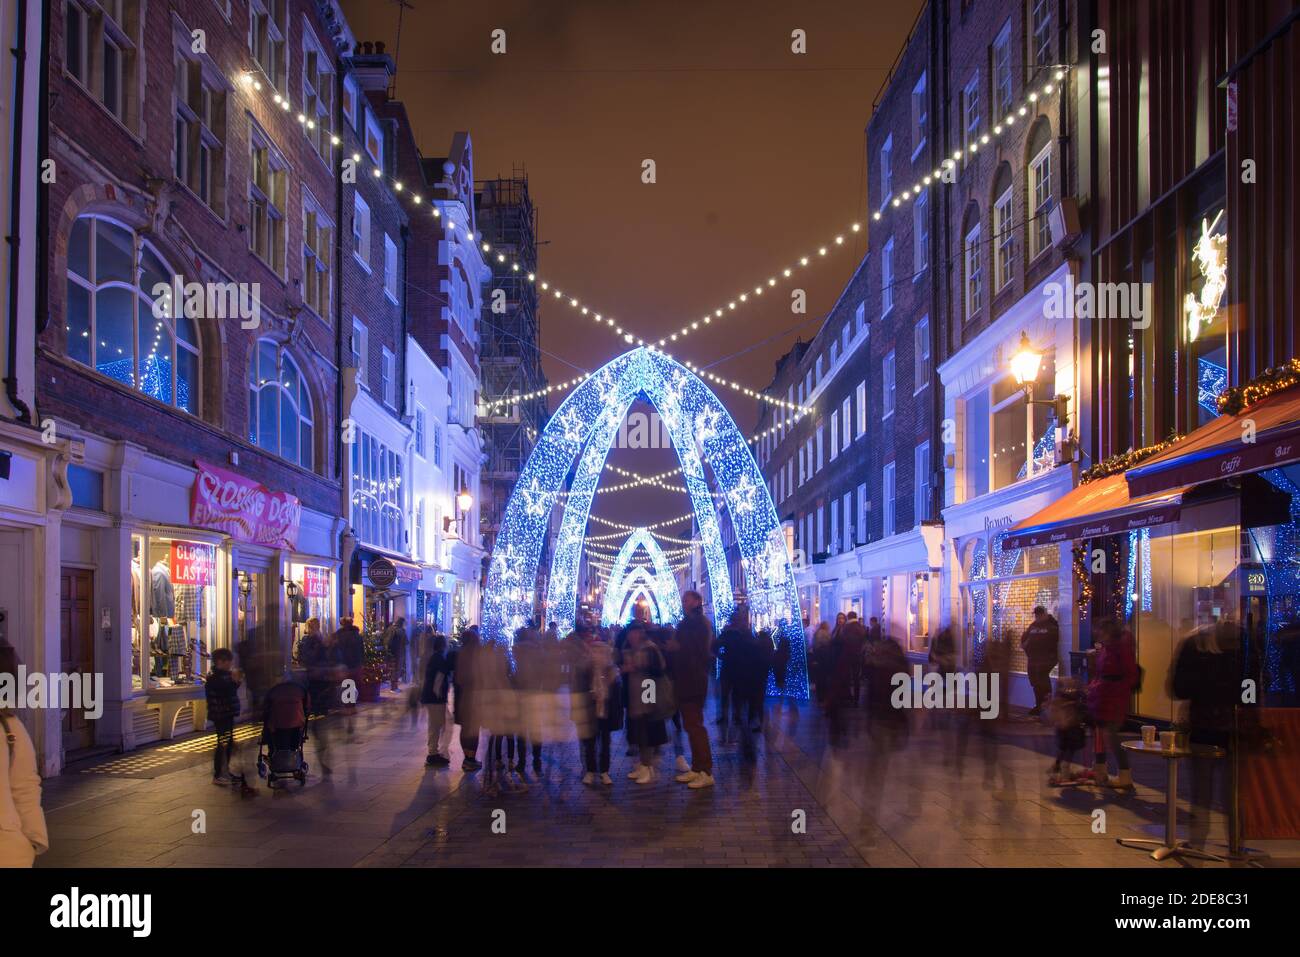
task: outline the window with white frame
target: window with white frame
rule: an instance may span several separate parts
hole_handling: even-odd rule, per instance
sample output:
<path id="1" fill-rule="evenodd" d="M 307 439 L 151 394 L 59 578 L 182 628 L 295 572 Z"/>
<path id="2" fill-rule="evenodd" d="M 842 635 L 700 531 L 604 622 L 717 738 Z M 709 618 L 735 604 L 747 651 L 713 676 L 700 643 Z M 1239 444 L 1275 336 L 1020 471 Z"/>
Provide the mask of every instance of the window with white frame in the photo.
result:
<path id="1" fill-rule="evenodd" d="M 441 467 L 442 461 L 442 442 L 443 434 L 441 425 L 435 422 L 433 430 L 433 437 L 432 458 L 433 462 L 436 467 Z"/>
<path id="2" fill-rule="evenodd" d="M 285 268 L 285 215 L 288 181 L 288 164 L 284 157 L 272 144 L 266 133 L 250 117 L 250 174 L 248 192 L 249 226 L 249 248 L 278 274 L 283 275 Z"/>
<path id="3" fill-rule="evenodd" d="M 853 547 L 853 524 L 852 501 L 851 493 L 845 493 L 842 498 L 843 528 L 842 549 L 845 551 L 851 551 Z"/>
<path id="4" fill-rule="evenodd" d="M 397 246 L 389 236 L 384 234 L 384 286 L 386 295 L 394 302 L 398 301 L 397 291 L 398 287 L 398 254 Z"/>
<path id="5" fill-rule="evenodd" d="M 312 403 L 306 382 L 297 364 L 281 345 L 270 339 L 260 339 L 250 357 L 248 376 L 249 386 L 249 441 L 259 447 L 309 470 L 314 467 L 314 433 Z"/>
<path id="6" fill-rule="evenodd" d="M 982 305 L 982 279 L 980 249 L 980 227 L 978 223 L 966 234 L 964 246 L 965 272 L 965 296 L 966 316 L 968 320 L 978 313 Z"/>
<path id="7" fill-rule="evenodd" d="M 865 328 L 866 323 L 865 310 L 866 306 L 865 302 L 860 302 L 855 309 L 855 321 L 854 325 L 855 331 L 855 335 L 861 333 Z"/>
<path id="8" fill-rule="evenodd" d="M 831 412 L 830 431 L 830 440 L 829 457 L 832 461 L 836 459 L 839 449 L 838 445 L 839 437 L 839 411 L 835 410 Z"/>
<path id="9" fill-rule="evenodd" d="M 794 486 L 793 484 L 794 462 L 794 458 L 792 457 L 786 461 L 786 477 L 785 481 L 786 497 L 792 494 Z"/>
<path id="10" fill-rule="evenodd" d="M 882 361 L 882 419 L 887 418 L 892 415 L 895 409 L 896 394 L 895 389 L 896 370 L 895 361 L 895 351 L 891 349 Z"/>
<path id="11" fill-rule="evenodd" d="M 816 471 L 820 472 L 824 465 L 824 425 L 819 421 L 816 432 Z"/>
<path id="12" fill-rule="evenodd" d="M 851 337 L 851 330 L 849 324 L 846 322 L 841 331 L 841 350 L 847 359 Z"/>
<path id="13" fill-rule="evenodd" d="M 370 271 L 371 215 L 370 207 L 359 193 L 354 193 L 354 206 L 352 228 L 354 256 L 368 272 Z"/>
<path id="14" fill-rule="evenodd" d="M 178 48 L 175 63 L 175 115 L 174 176 L 217 213 L 224 216 L 226 198 L 225 193 L 226 88 L 215 68 L 207 69 L 207 61 L 189 55 L 190 45 Z"/>
<path id="15" fill-rule="evenodd" d="M 391 408 L 396 408 L 396 380 L 395 355 L 386 347 L 381 347 L 381 394 L 383 403 Z"/>
<path id="16" fill-rule="evenodd" d="M 823 508 L 818 507 L 816 513 L 816 552 L 820 554 L 825 552 L 825 514 Z"/>
<path id="17" fill-rule="evenodd" d="M 1014 274 L 1015 229 L 1012 217 L 1012 189 L 1010 184 L 995 202 L 993 213 L 993 227 L 995 235 L 994 251 L 995 255 L 995 290 L 1000 289 L 1012 281 Z"/>
<path id="18" fill-rule="evenodd" d="M 119 120 L 133 131 L 139 127 L 138 81 L 140 65 L 139 47 L 142 27 L 139 0 L 107 0 L 97 3 L 87 0 L 69 0 L 65 5 L 64 69 Z"/>
<path id="19" fill-rule="evenodd" d="M 866 412 L 867 406 L 867 394 L 865 380 L 857 385 L 855 393 L 857 410 L 857 430 L 856 437 L 861 438 L 865 433 L 867 416 Z"/>
<path id="20" fill-rule="evenodd" d="M 1053 467 L 1055 451 L 1052 419 L 1049 405 L 1025 404 L 1023 392 L 1012 376 L 1008 375 L 964 397 L 965 439 L 964 463 L 966 500 L 1001 489 Z M 1048 399 L 1054 396 L 1055 356 L 1049 351 L 1044 357 L 1034 397 Z M 1030 436 L 1034 437 L 1032 448 L 1028 445 Z"/>
<path id="21" fill-rule="evenodd" d="M 67 356 L 103 375 L 156 400 L 195 415 L 199 415 L 201 352 L 197 323 L 167 297 L 156 300 L 154 290 L 161 285 L 170 288 L 177 274 L 148 240 L 121 223 L 100 216 L 84 214 L 75 221 L 68 239 L 65 326 Z"/>
<path id="22" fill-rule="evenodd" d="M 968 150 L 970 146 L 978 140 L 981 121 L 981 112 L 979 78 L 977 73 L 964 89 L 962 98 L 963 108 L 963 146 Z"/>
<path id="23" fill-rule="evenodd" d="M 912 140 L 914 154 L 923 147 L 927 139 L 928 123 L 927 74 L 923 71 L 913 88 L 911 96 Z"/>
<path id="24" fill-rule="evenodd" d="M 360 102 L 359 88 L 354 75 L 348 73 L 343 80 L 343 98 L 342 102 L 343 114 L 347 124 L 355 131 L 359 131 L 358 122 L 358 110 Z"/>
<path id="25" fill-rule="evenodd" d="M 882 482 L 882 537 L 888 537 L 893 535 L 895 531 L 895 499 L 896 495 L 895 462 L 889 462 L 883 467 Z"/>
<path id="26" fill-rule="evenodd" d="M 856 539 L 858 544 L 866 544 L 868 537 L 868 524 L 867 520 L 868 506 L 867 487 L 866 483 L 860 483 L 857 488 L 857 506 Z"/>
<path id="27" fill-rule="evenodd" d="M 1052 181 L 1052 159 L 1050 139 L 1031 161 L 1029 169 L 1029 186 L 1032 205 L 1033 226 L 1029 231 L 1031 243 L 1030 261 L 1051 247 L 1050 212 L 1053 204 Z"/>
<path id="28" fill-rule="evenodd" d="M 379 121 L 370 111 L 365 110 L 365 131 L 364 136 L 366 153 L 380 170 L 385 169 L 384 158 L 384 139 L 382 127 Z"/>
<path id="29" fill-rule="evenodd" d="M 829 504 L 830 516 L 830 545 L 832 551 L 837 551 L 840 543 L 839 534 L 839 517 L 838 500 L 832 499 Z"/>
<path id="30" fill-rule="evenodd" d="M 1051 9 L 1051 0 L 1028 0 L 1031 11 L 1030 15 L 1029 60 L 1031 66 L 1040 68 L 1052 64 Z"/>
<path id="31" fill-rule="evenodd" d="M 304 186 L 303 191 L 303 300 L 305 305 L 319 316 L 330 322 L 331 317 L 332 261 L 334 226 L 314 197 Z"/>
<path id="32" fill-rule="evenodd" d="M 272 87 L 282 91 L 286 89 L 287 66 L 286 47 L 287 27 L 286 12 L 287 0 L 249 0 L 250 21 L 249 44 L 253 57 Z"/>
<path id="33" fill-rule="evenodd" d="M 1013 83 L 1011 57 L 1011 24 L 1009 19 L 993 43 L 991 53 L 993 81 L 994 116 L 1004 118 L 1010 114 L 1012 107 Z"/>
<path id="34" fill-rule="evenodd" d="M 833 369 L 837 361 L 839 353 L 838 350 L 838 340 L 832 340 L 830 344 L 830 365 Z"/>
<path id="35" fill-rule="evenodd" d="M 426 435 L 427 415 L 424 407 L 417 404 L 415 408 L 414 423 L 415 452 L 423 458 L 427 457 L 427 439 Z"/>
<path id="36" fill-rule="evenodd" d="M 334 100 L 335 76 L 332 61 L 312 32 L 304 22 L 303 37 L 303 87 L 300 111 L 306 118 L 304 130 L 316 153 L 331 169 L 334 161 Z"/>
<path id="37" fill-rule="evenodd" d="M 360 541 L 393 551 L 405 550 L 404 461 L 401 455 L 385 446 L 366 432 L 358 431 L 352 444 L 351 523 Z"/>
<path id="38" fill-rule="evenodd" d="M 914 454 L 914 467 L 913 490 L 914 494 L 913 509 L 914 520 L 916 524 L 929 519 L 931 484 L 930 446 L 928 440 L 915 447 Z"/>
<path id="39" fill-rule="evenodd" d="M 880 198 L 879 206 L 883 207 L 892 195 L 892 133 L 886 139 L 879 152 Z"/>
<path id="40" fill-rule="evenodd" d="M 894 297 L 893 283 L 895 278 L 894 261 L 894 240 L 892 236 L 884 245 L 881 258 L 881 288 L 882 316 L 890 312 L 893 307 Z"/>
<path id="41" fill-rule="evenodd" d="M 424 554 L 424 542 L 426 522 L 426 506 L 425 499 L 421 498 L 416 501 L 413 518 L 414 528 L 413 556 L 417 559 L 421 559 Z"/>
<path id="42" fill-rule="evenodd" d="M 368 329 L 360 319 L 353 317 L 352 332 L 350 339 L 350 367 L 357 369 L 357 380 L 360 385 L 366 386 L 368 378 Z"/>
<path id="43" fill-rule="evenodd" d="M 923 316 L 914 326 L 914 393 L 919 392 L 928 386 L 931 375 L 931 358 L 929 321 L 928 316 Z"/>
<path id="44" fill-rule="evenodd" d="M 849 398 L 845 397 L 841 406 L 841 423 L 842 429 L 841 444 L 842 448 L 847 449 L 851 441 L 851 402 Z"/>
<path id="45" fill-rule="evenodd" d="M 913 205 L 914 272 L 918 273 L 928 268 L 929 236 L 929 192 L 927 187 L 916 198 Z"/>

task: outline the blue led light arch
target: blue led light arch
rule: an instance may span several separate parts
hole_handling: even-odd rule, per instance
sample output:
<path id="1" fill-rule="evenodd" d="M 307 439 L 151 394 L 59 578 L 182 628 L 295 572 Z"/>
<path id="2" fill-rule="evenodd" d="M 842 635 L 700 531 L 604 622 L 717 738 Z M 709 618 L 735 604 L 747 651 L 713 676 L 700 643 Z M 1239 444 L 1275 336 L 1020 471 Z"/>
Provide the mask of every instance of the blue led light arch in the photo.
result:
<path id="1" fill-rule="evenodd" d="M 723 404 L 702 380 L 667 355 L 642 347 L 617 356 L 570 393 L 546 425 L 507 504 L 488 569 L 484 591 L 482 630 L 485 640 L 507 642 L 533 614 L 536 581 L 543 540 L 551 526 L 551 513 L 570 477 L 546 592 L 548 615 L 563 631 L 572 628 L 577 612 L 577 579 L 592 500 L 617 430 L 634 400 L 642 399 L 652 404 L 672 441 L 692 505 L 709 580 L 714 619 L 723 622 L 736 606 L 718 524 L 719 512 L 703 468 L 706 460 L 720 489 L 717 498 L 731 518 L 743 569 L 751 620 L 789 644 L 790 655 L 785 688 L 772 690 L 805 700 L 808 694 L 806 654 L 797 593 L 784 534 L 766 485 L 745 439 Z"/>
<path id="2" fill-rule="evenodd" d="M 653 592 L 655 604 L 660 610 L 658 621 L 675 623 L 682 618 L 681 598 L 664 552 L 656 539 L 644 528 L 636 528 L 624 542 L 613 562 L 602 608 L 602 624 L 609 625 L 625 623 L 625 599 L 634 576 L 628 573 L 634 571 L 629 566 L 638 549 L 643 549 L 648 557 L 653 575 L 646 573 L 647 585 Z M 636 572 L 645 570 L 637 567 Z"/>
<path id="3" fill-rule="evenodd" d="M 654 624 L 674 623 L 681 618 L 667 619 L 664 609 L 664 600 L 669 593 L 662 592 L 656 576 L 651 576 L 648 569 L 639 567 L 622 580 L 618 595 L 607 591 L 605 608 L 607 612 L 612 606 L 614 610 L 605 624 L 616 625 L 626 624 L 631 618 L 632 610 L 641 599 L 645 600 L 650 610 L 650 619 Z M 680 608 L 680 597 L 677 602 Z M 675 595 L 675 589 L 670 593 Z"/>

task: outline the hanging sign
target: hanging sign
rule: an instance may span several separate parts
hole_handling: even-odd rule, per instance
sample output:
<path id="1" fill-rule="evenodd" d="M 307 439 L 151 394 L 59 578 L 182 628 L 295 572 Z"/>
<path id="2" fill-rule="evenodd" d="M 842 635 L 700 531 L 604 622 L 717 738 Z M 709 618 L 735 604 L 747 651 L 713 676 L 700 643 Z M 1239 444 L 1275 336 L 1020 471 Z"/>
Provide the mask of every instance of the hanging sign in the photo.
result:
<path id="1" fill-rule="evenodd" d="M 297 497 L 285 492 L 272 492 L 259 483 L 224 468 L 196 460 L 197 473 L 191 494 L 191 523 L 196 526 L 222 531 L 239 541 L 276 547 L 295 548 L 301 515 L 301 503 Z"/>
<path id="2" fill-rule="evenodd" d="M 378 588 L 388 588 L 397 580 L 398 574 L 397 569 L 393 562 L 383 557 L 377 557 L 368 564 L 367 575 L 372 585 Z"/>
<path id="3" fill-rule="evenodd" d="M 174 540 L 171 544 L 170 565 L 170 577 L 173 585 L 194 585 L 203 586 L 215 584 L 216 549 L 214 545 Z"/>
<path id="4" fill-rule="evenodd" d="M 329 597 L 329 572 L 326 568 L 314 566 L 304 566 L 303 591 L 305 597 L 319 599 Z"/>

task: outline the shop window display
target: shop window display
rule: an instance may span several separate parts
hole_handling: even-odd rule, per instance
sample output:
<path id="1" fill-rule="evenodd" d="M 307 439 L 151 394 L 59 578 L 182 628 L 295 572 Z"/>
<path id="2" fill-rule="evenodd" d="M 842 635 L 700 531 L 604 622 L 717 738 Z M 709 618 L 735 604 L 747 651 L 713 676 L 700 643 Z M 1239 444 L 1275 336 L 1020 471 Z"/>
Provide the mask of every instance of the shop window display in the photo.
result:
<path id="1" fill-rule="evenodd" d="M 987 640 L 995 634 L 1009 641 L 1011 653 L 1010 668 L 1012 672 L 1025 672 L 1027 664 L 1020 642 L 1021 635 L 1033 619 L 1033 608 L 1040 605 L 1059 619 L 1059 546 L 1049 545 L 1026 549 L 1002 549 L 1002 532 L 988 536 L 978 536 L 963 547 L 966 570 L 962 591 L 963 629 L 967 644 L 968 661 L 976 665 L 982 662 Z"/>
<path id="2" fill-rule="evenodd" d="M 140 691 L 195 683 L 207 668 L 215 632 L 216 549 L 214 545 L 175 539 L 134 536 L 132 567 L 132 674 L 133 690 Z"/>

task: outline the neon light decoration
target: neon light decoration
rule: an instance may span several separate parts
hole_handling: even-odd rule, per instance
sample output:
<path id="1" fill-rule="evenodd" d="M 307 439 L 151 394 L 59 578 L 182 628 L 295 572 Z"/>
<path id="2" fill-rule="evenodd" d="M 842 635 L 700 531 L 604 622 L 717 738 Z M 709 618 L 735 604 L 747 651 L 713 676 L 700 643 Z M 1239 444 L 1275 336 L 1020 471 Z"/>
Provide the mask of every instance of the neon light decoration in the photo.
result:
<path id="1" fill-rule="evenodd" d="M 607 591 L 605 606 L 605 613 L 609 616 L 607 621 L 603 619 L 603 623 L 611 625 L 621 625 L 630 621 L 633 608 L 642 601 L 646 602 L 650 612 L 650 620 L 657 625 L 665 623 L 663 600 L 668 598 L 668 593 L 662 592 L 656 576 L 651 575 L 649 569 L 638 567 L 624 579 L 620 595 L 614 600 Z M 680 610 L 680 599 L 674 588 L 671 594 L 677 601 Z"/>
<path id="2" fill-rule="evenodd" d="M 639 576 L 628 574 L 633 570 L 629 567 L 639 548 L 644 550 L 654 574 L 642 574 L 653 594 L 655 607 L 662 610 L 663 617 L 655 618 L 657 622 L 667 621 L 675 623 L 682 617 L 682 609 L 676 581 L 672 576 L 667 559 L 660 545 L 646 528 L 637 528 L 624 542 L 611 566 L 611 574 L 606 587 L 601 623 L 608 625 L 625 623 L 624 603 L 633 579 Z M 637 567 L 636 572 L 646 572 L 644 568 Z"/>
<path id="3" fill-rule="evenodd" d="M 713 497 L 704 468 L 707 462 L 733 527 L 745 571 L 747 598 L 752 616 L 772 626 L 774 642 L 783 638 L 790 644 L 790 658 L 784 694 L 806 700 L 808 689 L 804 640 L 793 573 L 783 531 L 765 483 L 746 441 L 722 403 L 702 380 L 663 353 L 641 347 L 618 356 L 572 391 L 546 424 L 508 502 L 489 566 L 484 592 L 482 631 L 485 640 L 510 642 L 515 630 L 531 618 L 542 542 L 551 526 L 551 514 L 570 475 L 546 593 L 546 607 L 562 630 L 572 629 L 577 613 L 577 583 L 591 503 L 618 427 L 634 400 L 645 400 L 654 407 L 672 440 L 691 501 L 709 579 L 715 621 L 729 618 L 735 605 Z"/>

